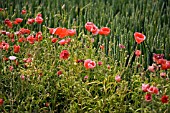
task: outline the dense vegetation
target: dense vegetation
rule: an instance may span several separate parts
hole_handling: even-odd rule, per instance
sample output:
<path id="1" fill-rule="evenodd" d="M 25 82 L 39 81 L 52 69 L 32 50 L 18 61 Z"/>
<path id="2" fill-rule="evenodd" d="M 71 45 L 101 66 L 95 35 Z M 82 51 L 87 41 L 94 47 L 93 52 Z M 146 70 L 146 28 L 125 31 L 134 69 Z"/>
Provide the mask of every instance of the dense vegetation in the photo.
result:
<path id="1" fill-rule="evenodd" d="M 126 112 L 163 113 L 170 113 L 170 107 L 169 98 L 170 94 L 170 83 L 169 79 L 170 75 L 170 13 L 170 2 L 167 0 L 80 0 L 7 0 L 1 0 L 0 3 L 0 112 L 41 112 L 68 112 L 72 113 L 76 112 L 80 113 L 84 112 L 101 113 L 108 112 L 121 113 Z M 103 32 L 102 29 L 108 30 Z"/>

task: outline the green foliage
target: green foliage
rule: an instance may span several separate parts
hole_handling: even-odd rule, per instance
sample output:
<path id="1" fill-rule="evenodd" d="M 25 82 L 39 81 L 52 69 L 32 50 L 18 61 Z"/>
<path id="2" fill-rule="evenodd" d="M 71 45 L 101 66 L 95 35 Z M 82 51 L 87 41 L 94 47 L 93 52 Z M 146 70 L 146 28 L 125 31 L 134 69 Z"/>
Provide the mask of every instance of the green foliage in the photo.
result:
<path id="1" fill-rule="evenodd" d="M 0 34 L 0 42 L 3 41 L 9 42 L 10 46 L 9 50 L 7 51 L 0 49 L 0 98 L 4 98 L 4 104 L 0 108 L 0 112 L 41 112 L 68 112 L 72 113 L 76 112 L 80 113 L 84 112 L 101 113 L 105 113 L 142 112 L 146 113 L 151 112 L 163 112 L 167 113 L 170 112 L 170 103 L 164 104 L 160 101 L 161 96 L 165 94 L 170 96 L 170 81 L 160 77 L 160 72 L 166 72 L 167 76 L 166 76 L 168 80 L 170 75 L 169 70 L 157 70 L 153 73 L 148 70 L 148 66 L 153 64 L 152 57 L 152 53 L 163 53 L 168 61 L 169 60 L 170 48 L 170 23 L 169 19 L 170 15 L 170 3 L 166 0 L 95 0 L 28 0 L 0 0 L 0 8 L 4 8 L 4 11 L 0 12 L 0 31 L 3 30 L 13 33 L 17 31 L 21 28 L 27 28 L 31 30 L 31 34 L 35 35 L 37 31 L 42 31 L 43 40 L 34 44 L 25 43 L 13 42 L 6 35 Z M 53 43 L 52 44 L 48 28 L 54 28 L 59 27 L 72 28 L 76 29 L 77 34 L 71 38 L 71 43 L 62 46 L 57 43 Z M 89 21 L 93 22 L 100 28 L 106 26 L 111 29 L 111 33 L 107 36 L 91 35 L 84 27 L 85 23 Z M 142 91 L 141 87 L 143 83 L 148 83 L 159 88 L 159 95 L 153 95 L 151 102 L 146 102 L 144 97 L 146 93 Z M 19 17 L 24 19 L 20 25 L 16 25 L 11 29 L 4 25 L 4 20 L 7 19 L 14 20 Z M 88 70 L 84 68 L 83 62 L 79 63 L 75 61 L 79 59 L 83 60 L 90 59 L 96 62 L 96 68 Z M 35 23 L 31 25 L 26 24 L 28 18 L 35 18 L 38 13 L 41 13 L 44 20 L 41 26 Z M 141 44 L 136 44 L 133 34 L 137 31 L 146 35 L 146 40 Z M 66 61 L 59 58 L 60 52 L 65 49 L 69 50 L 70 56 Z M 18 67 L 12 60 L 5 61 L 2 59 L 13 55 L 16 56 L 19 63 Z M 12 46 L 15 44 L 20 45 L 21 49 L 19 53 L 14 53 Z M 133 52 L 137 49 L 142 50 L 142 54 L 140 57 L 136 57 Z M 28 57 L 31 53 L 32 63 L 24 63 L 23 59 Z M 122 81 L 117 83 L 115 80 L 115 76 L 120 74 Z M 28 14 L 24 15 L 21 14 L 21 9 L 26 9 Z M 125 45 L 125 49 L 120 49 L 119 44 Z M 97 65 L 98 60 L 103 62 L 102 66 Z M 14 70 L 10 71 L 8 66 L 13 66 Z M 57 71 L 62 71 L 62 75 L 57 75 Z M 104 50 L 100 49 L 101 44 L 105 46 Z M 18 41 L 18 37 L 15 34 L 14 39 Z M 25 76 L 24 80 L 21 79 L 21 75 Z M 94 43 L 90 41 L 94 37 Z M 89 79 L 83 79 L 87 75 Z M 28 35 L 24 35 L 25 39 Z M 110 69 L 106 66 L 110 65 Z"/>

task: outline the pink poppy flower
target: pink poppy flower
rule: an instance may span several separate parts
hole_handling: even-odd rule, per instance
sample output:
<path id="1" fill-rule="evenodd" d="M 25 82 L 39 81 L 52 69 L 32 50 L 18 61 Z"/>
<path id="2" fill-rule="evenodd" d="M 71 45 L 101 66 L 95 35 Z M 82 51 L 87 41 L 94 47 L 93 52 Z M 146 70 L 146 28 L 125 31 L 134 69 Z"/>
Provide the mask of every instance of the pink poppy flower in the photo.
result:
<path id="1" fill-rule="evenodd" d="M 64 45 L 68 43 L 67 42 L 65 39 L 63 39 L 58 42 L 60 45 Z"/>
<path id="2" fill-rule="evenodd" d="M 25 76 L 23 75 L 20 76 L 21 80 L 25 80 Z"/>
<path id="3" fill-rule="evenodd" d="M 137 43 L 138 44 L 142 43 L 146 38 L 147 37 L 143 34 L 138 32 L 135 32 L 134 35 L 135 40 Z"/>
<path id="4" fill-rule="evenodd" d="M 122 81 L 121 80 L 121 78 L 118 74 L 116 77 L 115 75 L 115 80 L 118 82 Z"/>
<path id="5" fill-rule="evenodd" d="M 148 92 L 148 90 L 150 86 L 149 84 L 142 84 L 142 91 L 147 92 Z"/>
<path id="6" fill-rule="evenodd" d="M 157 94 L 158 96 L 159 92 L 159 89 L 157 87 L 151 86 L 150 86 L 148 90 L 148 92 L 152 93 L 153 94 Z"/>
<path id="7" fill-rule="evenodd" d="M 13 71 L 14 67 L 12 66 L 10 66 L 9 69 L 11 71 Z"/>
<path id="8" fill-rule="evenodd" d="M 84 67 L 87 69 L 93 69 L 96 65 L 96 63 L 90 59 L 88 59 L 84 61 Z"/>
<path id="9" fill-rule="evenodd" d="M 27 23 L 28 24 L 33 24 L 35 21 L 34 17 L 33 19 L 28 18 Z"/>
<path id="10" fill-rule="evenodd" d="M 86 75 L 85 77 L 84 75 L 84 80 L 87 80 L 88 79 L 88 75 Z"/>
<path id="11" fill-rule="evenodd" d="M 161 72 L 160 75 L 160 77 L 164 77 L 162 78 L 166 77 L 166 73 L 165 72 Z"/>
<path id="12" fill-rule="evenodd" d="M 148 69 L 150 72 L 155 72 L 155 67 L 153 66 L 149 66 Z"/>
<path id="13" fill-rule="evenodd" d="M 67 29 L 68 35 L 69 36 L 74 36 L 76 34 L 76 30 L 74 29 Z"/>
<path id="14" fill-rule="evenodd" d="M 124 49 L 125 49 L 125 46 L 123 44 L 119 44 L 119 48 Z"/>
<path id="15" fill-rule="evenodd" d="M 6 52 L 9 48 L 9 44 L 4 41 L 0 42 L 0 49 L 6 50 Z"/>
<path id="16" fill-rule="evenodd" d="M 135 54 L 138 58 L 141 54 L 141 51 L 140 50 L 136 50 L 135 53 Z"/>
<path id="17" fill-rule="evenodd" d="M 68 51 L 67 50 L 63 50 L 60 54 L 60 59 L 64 59 L 64 60 L 68 59 L 68 58 L 70 55 Z"/>
<path id="18" fill-rule="evenodd" d="M 99 32 L 99 30 L 97 26 L 95 25 L 93 25 L 93 26 L 90 31 L 91 31 L 93 35 L 97 35 Z"/>
<path id="19" fill-rule="evenodd" d="M 91 30 L 94 25 L 95 24 L 91 22 L 87 22 L 85 25 L 85 28 L 89 31 L 91 32 Z"/>

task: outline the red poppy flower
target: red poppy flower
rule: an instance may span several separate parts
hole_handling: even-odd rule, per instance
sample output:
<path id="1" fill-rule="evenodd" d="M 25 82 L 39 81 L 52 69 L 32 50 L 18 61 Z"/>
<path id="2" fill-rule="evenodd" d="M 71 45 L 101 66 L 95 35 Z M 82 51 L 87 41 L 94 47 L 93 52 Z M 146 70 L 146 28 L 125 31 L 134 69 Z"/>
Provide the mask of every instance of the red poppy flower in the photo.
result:
<path id="1" fill-rule="evenodd" d="M 89 31 L 91 32 L 91 30 L 94 25 L 95 24 L 91 22 L 87 22 L 85 25 L 85 28 Z"/>
<path id="2" fill-rule="evenodd" d="M 1 97 L 0 99 L 0 106 L 2 106 L 4 102 L 4 101 Z"/>
<path id="3" fill-rule="evenodd" d="M 100 29 L 99 32 L 100 35 L 108 35 L 110 32 L 110 28 L 106 27 L 104 27 Z"/>
<path id="4" fill-rule="evenodd" d="M 51 41 L 52 43 L 56 43 L 58 39 L 59 38 L 52 38 Z"/>
<path id="5" fill-rule="evenodd" d="M 42 24 L 43 21 L 42 14 L 38 14 L 35 19 L 35 22 L 39 24 Z"/>
<path id="6" fill-rule="evenodd" d="M 161 98 L 162 103 L 168 103 L 168 100 L 169 96 L 165 95 L 164 94 Z"/>
<path id="7" fill-rule="evenodd" d="M 18 42 L 25 42 L 26 40 L 26 39 L 22 37 L 18 39 Z"/>
<path id="8" fill-rule="evenodd" d="M 17 24 L 18 24 L 22 22 L 24 20 L 21 18 L 16 18 L 14 22 L 12 23 Z"/>
<path id="9" fill-rule="evenodd" d="M 152 93 L 153 94 L 159 94 L 159 89 L 157 87 L 151 86 L 148 88 L 148 92 Z"/>
<path id="10" fill-rule="evenodd" d="M 135 32 L 134 35 L 135 40 L 137 43 L 138 44 L 142 43 L 146 38 L 147 37 L 143 34 L 138 32 Z"/>
<path id="11" fill-rule="evenodd" d="M 3 41 L 1 42 L 0 43 L 0 49 L 7 50 L 9 49 L 9 44 L 4 41 Z"/>
<path id="12" fill-rule="evenodd" d="M 87 69 L 93 69 L 96 65 L 96 63 L 90 59 L 88 59 L 84 61 L 84 67 Z"/>
<path id="13" fill-rule="evenodd" d="M 152 95 L 149 93 L 145 95 L 145 100 L 147 101 L 151 101 L 152 99 Z"/>
<path id="14" fill-rule="evenodd" d="M 33 24 L 35 21 L 35 19 L 30 19 L 30 17 L 27 21 L 27 24 Z"/>
<path id="15" fill-rule="evenodd" d="M 67 50 L 63 50 L 60 54 L 60 59 L 64 59 L 64 60 L 68 59 L 68 58 L 70 55 L 68 51 Z"/>
<path id="16" fill-rule="evenodd" d="M 13 26 L 12 22 L 8 19 L 5 19 L 4 23 L 10 28 L 14 27 Z"/>
<path id="17" fill-rule="evenodd" d="M 21 14 L 25 15 L 23 14 L 26 14 L 27 11 L 26 10 L 22 10 L 21 13 Z"/>
<path id="18" fill-rule="evenodd" d="M 49 33 L 52 34 L 53 34 L 53 33 L 55 29 L 56 28 L 47 28 L 49 29 Z"/>
<path id="19" fill-rule="evenodd" d="M 58 35 L 60 38 L 64 38 L 64 37 L 68 36 L 68 30 L 65 28 L 57 27 L 59 28 L 56 28 L 54 29 L 52 34 Z"/>
<path id="20" fill-rule="evenodd" d="M 102 61 L 99 61 L 98 64 L 100 66 L 103 64 Z"/>
<path id="21" fill-rule="evenodd" d="M 30 44 L 34 44 L 35 40 L 34 36 L 33 35 L 29 35 L 27 38 L 27 42 L 28 40 Z"/>
<path id="22" fill-rule="evenodd" d="M 161 64 L 161 69 L 164 70 L 170 69 L 170 61 L 168 61 L 164 59 L 165 60 L 162 60 L 160 64 Z"/>
<path id="23" fill-rule="evenodd" d="M 14 53 L 18 53 L 20 50 L 20 46 L 14 45 Z"/>
<path id="24" fill-rule="evenodd" d="M 62 73 L 62 71 L 60 69 L 58 72 L 57 70 L 57 74 L 59 77 Z"/>
<path id="25" fill-rule="evenodd" d="M 138 58 L 141 54 L 141 51 L 140 50 L 136 50 L 135 53 L 135 54 Z"/>
<path id="26" fill-rule="evenodd" d="M 0 8 L 0 11 L 3 11 L 3 8 Z"/>
<path id="27" fill-rule="evenodd" d="M 59 35 L 60 38 L 64 38 L 64 37 L 68 36 L 68 32 L 66 28 L 62 28 L 62 30 L 60 34 Z"/>
<path id="28" fill-rule="evenodd" d="M 22 28 L 18 31 L 22 34 L 30 34 L 31 31 L 28 29 Z"/>
<path id="29" fill-rule="evenodd" d="M 160 59 L 163 59 L 164 58 L 164 54 L 155 54 L 154 52 L 153 57 L 153 61 L 157 63 L 158 63 L 159 58 Z"/>
<path id="30" fill-rule="evenodd" d="M 107 67 L 109 70 L 111 68 L 109 64 L 108 63 Z"/>
<path id="31" fill-rule="evenodd" d="M 103 51 L 104 49 L 104 45 L 100 45 L 100 47 Z"/>
<path id="32" fill-rule="evenodd" d="M 38 31 L 40 32 L 36 33 L 35 38 L 36 41 L 42 41 L 43 38 L 42 33 L 43 32 Z"/>
<path id="33" fill-rule="evenodd" d="M 69 36 L 74 36 L 76 34 L 76 30 L 74 29 L 67 29 L 68 35 Z"/>

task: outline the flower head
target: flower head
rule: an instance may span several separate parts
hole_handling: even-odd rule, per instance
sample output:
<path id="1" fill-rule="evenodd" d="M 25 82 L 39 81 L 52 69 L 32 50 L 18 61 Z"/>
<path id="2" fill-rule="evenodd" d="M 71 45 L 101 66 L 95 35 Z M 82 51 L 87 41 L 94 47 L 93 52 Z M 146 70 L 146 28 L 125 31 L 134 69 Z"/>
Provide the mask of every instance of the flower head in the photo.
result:
<path id="1" fill-rule="evenodd" d="M 142 43 L 146 38 L 147 37 L 143 34 L 138 32 L 135 32 L 134 35 L 135 40 L 137 43 L 138 44 Z"/>
<path id="2" fill-rule="evenodd" d="M 169 96 L 165 95 L 164 94 L 161 98 L 162 103 L 168 103 L 168 100 Z"/>
<path id="3" fill-rule="evenodd" d="M 149 84 L 142 84 L 142 91 L 147 92 L 148 92 L 148 90 L 150 86 Z"/>
<path id="4" fill-rule="evenodd" d="M 38 14 L 35 19 L 35 22 L 39 24 L 41 24 L 43 21 L 42 15 L 40 14 Z"/>
<path id="5" fill-rule="evenodd" d="M 93 69 L 96 65 L 96 63 L 90 59 L 88 59 L 84 61 L 84 67 L 87 69 Z"/>
<path id="6" fill-rule="evenodd" d="M 20 50 L 20 46 L 18 45 L 14 45 L 14 53 L 18 53 Z"/>
<path id="7" fill-rule="evenodd" d="M 100 35 L 108 35 L 110 32 L 110 28 L 106 27 L 104 27 L 100 29 L 99 32 Z"/>
<path id="8" fill-rule="evenodd" d="M 16 60 L 17 57 L 15 56 L 9 56 L 9 59 L 12 60 Z"/>
<path id="9" fill-rule="evenodd" d="M 21 14 L 24 14 L 22 15 L 26 14 L 27 11 L 23 9 L 21 12 Z"/>
<path id="10" fill-rule="evenodd" d="M 68 59 L 68 58 L 70 55 L 68 51 L 67 50 L 63 50 L 60 54 L 60 59 L 64 59 L 64 60 Z"/>
<path id="11" fill-rule="evenodd" d="M 121 78 L 118 74 L 116 77 L 115 75 L 115 80 L 118 82 L 122 81 L 121 80 Z"/>
<path id="12" fill-rule="evenodd" d="M 152 95 L 149 93 L 148 92 L 145 96 L 145 101 L 149 101 L 148 102 L 152 100 Z"/>
<path id="13" fill-rule="evenodd" d="M 135 54 L 138 58 L 141 54 L 141 51 L 140 50 L 136 50 L 135 53 Z"/>

